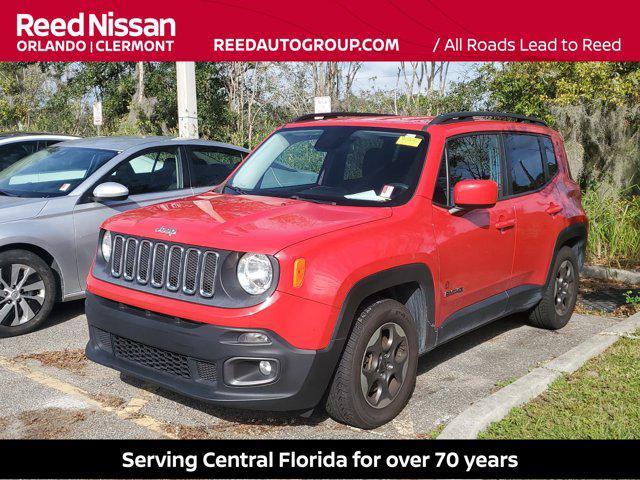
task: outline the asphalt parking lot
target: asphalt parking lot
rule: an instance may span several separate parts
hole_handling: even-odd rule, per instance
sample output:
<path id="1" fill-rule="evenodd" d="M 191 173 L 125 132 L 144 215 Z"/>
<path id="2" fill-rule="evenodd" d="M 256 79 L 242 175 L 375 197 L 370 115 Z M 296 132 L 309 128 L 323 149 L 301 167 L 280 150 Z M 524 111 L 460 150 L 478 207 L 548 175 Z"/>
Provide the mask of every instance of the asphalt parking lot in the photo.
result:
<path id="1" fill-rule="evenodd" d="M 391 423 L 373 431 L 363 431 L 334 422 L 319 408 L 309 419 L 287 414 L 275 414 L 216 408 L 140 382 L 88 361 L 82 353 L 88 337 L 82 301 L 57 306 L 51 320 L 44 329 L 21 337 L 0 339 L 0 383 L 2 390 L 0 413 L 0 438 L 430 438 L 445 423 L 473 403 L 544 362 L 551 360 L 596 333 L 620 321 L 614 318 L 575 314 L 567 326 L 556 332 L 535 329 L 527 325 L 524 316 L 512 316 L 473 332 L 431 352 L 420 360 L 416 390 L 406 409 Z"/>

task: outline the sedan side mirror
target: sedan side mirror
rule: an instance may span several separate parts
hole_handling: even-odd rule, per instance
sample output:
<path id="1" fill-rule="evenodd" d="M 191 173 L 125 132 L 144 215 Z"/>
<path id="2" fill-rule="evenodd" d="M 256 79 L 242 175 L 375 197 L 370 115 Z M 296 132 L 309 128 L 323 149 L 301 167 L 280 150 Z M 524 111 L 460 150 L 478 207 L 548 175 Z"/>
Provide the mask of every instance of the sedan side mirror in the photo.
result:
<path id="1" fill-rule="evenodd" d="M 114 182 L 106 182 L 96 186 L 93 192 L 94 200 L 100 202 L 106 200 L 124 200 L 129 196 L 129 192 L 128 188 L 121 184 Z"/>
<path id="2" fill-rule="evenodd" d="M 464 180 L 457 182 L 454 188 L 454 202 L 455 206 L 464 209 L 485 208 L 489 208 L 495 205 L 498 199 L 498 186 L 496 182 L 491 180 Z"/>

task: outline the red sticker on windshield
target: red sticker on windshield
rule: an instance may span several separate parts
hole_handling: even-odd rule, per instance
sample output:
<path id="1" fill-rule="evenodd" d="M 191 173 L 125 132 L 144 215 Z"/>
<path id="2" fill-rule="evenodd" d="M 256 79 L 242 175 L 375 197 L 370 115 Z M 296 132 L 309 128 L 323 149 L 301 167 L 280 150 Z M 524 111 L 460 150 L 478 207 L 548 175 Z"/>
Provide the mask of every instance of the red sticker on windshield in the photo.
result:
<path id="1" fill-rule="evenodd" d="M 380 197 L 387 198 L 387 199 L 391 198 L 391 196 L 394 190 L 394 187 L 389 185 L 384 185 L 380 194 Z"/>

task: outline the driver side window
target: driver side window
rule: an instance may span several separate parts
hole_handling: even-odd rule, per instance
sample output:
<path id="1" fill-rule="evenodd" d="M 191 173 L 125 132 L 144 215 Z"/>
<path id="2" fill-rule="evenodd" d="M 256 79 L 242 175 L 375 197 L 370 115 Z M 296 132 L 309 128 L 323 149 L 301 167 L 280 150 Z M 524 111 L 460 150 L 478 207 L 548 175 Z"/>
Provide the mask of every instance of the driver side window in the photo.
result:
<path id="1" fill-rule="evenodd" d="M 179 154 L 178 147 L 169 147 L 167 148 L 148 150 L 126 160 L 120 164 L 109 174 L 105 180 L 119 183 L 127 187 L 131 195 L 135 195 L 176 190 L 184 188 L 182 165 Z"/>
<path id="2" fill-rule="evenodd" d="M 433 196 L 434 203 L 444 206 L 453 206 L 453 191 L 455 186 L 459 181 L 471 179 L 478 180 L 493 180 L 498 184 L 499 192 L 502 193 L 502 180 L 499 136 L 495 134 L 471 134 L 452 138 L 447 140 L 440 167 Z"/>

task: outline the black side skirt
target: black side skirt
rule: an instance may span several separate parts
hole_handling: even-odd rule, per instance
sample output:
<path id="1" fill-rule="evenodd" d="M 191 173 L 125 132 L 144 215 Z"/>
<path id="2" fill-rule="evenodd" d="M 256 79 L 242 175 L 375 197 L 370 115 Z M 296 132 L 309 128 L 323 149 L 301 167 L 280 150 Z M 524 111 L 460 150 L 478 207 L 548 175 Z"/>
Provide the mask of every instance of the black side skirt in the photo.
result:
<path id="1" fill-rule="evenodd" d="M 470 331 L 474 330 L 503 317 L 532 308 L 541 300 L 544 287 L 536 285 L 521 285 L 473 304 L 456 312 L 446 319 L 436 330 L 436 341 L 433 348 L 456 338 Z"/>

